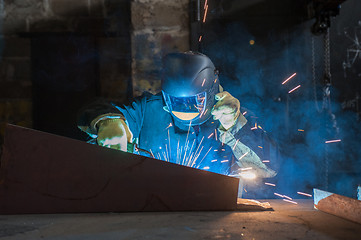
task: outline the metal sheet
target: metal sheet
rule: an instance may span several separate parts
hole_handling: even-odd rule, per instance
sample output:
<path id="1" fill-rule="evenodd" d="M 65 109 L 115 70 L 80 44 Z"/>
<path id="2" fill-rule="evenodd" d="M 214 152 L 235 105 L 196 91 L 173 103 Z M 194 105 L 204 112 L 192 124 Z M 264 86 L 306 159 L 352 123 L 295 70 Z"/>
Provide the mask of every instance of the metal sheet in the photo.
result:
<path id="1" fill-rule="evenodd" d="M 314 189 L 314 207 L 319 210 L 328 213 L 350 220 L 361 224 L 361 201 L 356 199 L 351 198 L 336 194 L 321 190 L 318 189 Z"/>
<path id="2" fill-rule="evenodd" d="M 106 212 L 153 211 L 221 210 L 234 210 L 237 206 L 238 179 L 218 174 L 145 157 L 89 144 L 81 141 L 16 126 L 8 125 L 6 129 L 0 173 L 0 214 L 49 213 Z"/>

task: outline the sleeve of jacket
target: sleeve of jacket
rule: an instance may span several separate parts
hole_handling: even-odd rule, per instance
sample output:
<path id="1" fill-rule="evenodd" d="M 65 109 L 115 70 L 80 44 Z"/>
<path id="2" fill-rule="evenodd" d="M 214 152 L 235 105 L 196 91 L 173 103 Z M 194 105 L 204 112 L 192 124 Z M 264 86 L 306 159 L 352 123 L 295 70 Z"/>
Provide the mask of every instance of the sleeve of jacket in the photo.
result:
<path id="1" fill-rule="evenodd" d="M 89 104 L 84 107 L 78 112 L 77 123 L 78 127 L 89 135 L 93 138 L 97 138 L 97 129 L 96 124 L 101 120 L 108 118 L 120 118 L 124 119 L 126 123 L 129 127 L 132 132 L 134 137 L 138 137 L 141 127 L 143 123 L 144 113 L 146 103 L 146 99 L 149 94 L 145 92 L 141 97 L 135 98 L 133 102 L 129 105 L 120 105 L 114 102 L 109 101 L 102 99 L 97 100 Z"/>
<path id="2" fill-rule="evenodd" d="M 242 116 L 233 127 L 227 131 L 223 131 L 219 129 L 221 141 L 231 147 L 236 160 L 237 165 L 241 168 L 247 168 L 252 167 L 252 169 L 256 171 L 257 176 L 264 178 L 274 177 L 277 173 L 277 164 L 279 160 L 277 145 L 275 143 L 261 127 L 249 117 L 246 121 L 241 120 Z"/>

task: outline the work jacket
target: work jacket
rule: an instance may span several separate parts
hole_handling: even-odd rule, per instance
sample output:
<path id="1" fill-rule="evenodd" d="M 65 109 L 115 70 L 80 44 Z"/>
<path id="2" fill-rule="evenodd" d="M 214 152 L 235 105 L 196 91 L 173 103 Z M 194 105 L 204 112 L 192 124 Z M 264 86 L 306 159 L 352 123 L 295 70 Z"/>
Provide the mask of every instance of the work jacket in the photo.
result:
<path id="1" fill-rule="evenodd" d="M 98 101 L 91 104 L 82 109 L 78 118 L 78 127 L 89 134 L 92 138 L 96 139 L 96 126 L 92 126 L 92 122 L 100 116 L 114 118 L 123 115 L 130 130 L 133 134 L 133 140 L 139 148 L 150 152 L 158 159 L 205 170 L 226 175 L 237 176 L 241 173 L 253 169 L 258 177 L 266 178 L 275 176 L 279 157 L 276 145 L 257 122 L 255 117 L 248 112 L 243 112 L 248 121 L 243 127 L 238 121 L 229 131 L 222 131 L 218 120 L 209 119 L 201 125 L 193 126 L 183 126 L 173 119 L 170 113 L 163 109 L 165 105 L 161 94 L 153 95 L 146 91 L 142 96 L 137 98 L 129 105 L 118 106 L 117 104 L 104 101 Z"/>

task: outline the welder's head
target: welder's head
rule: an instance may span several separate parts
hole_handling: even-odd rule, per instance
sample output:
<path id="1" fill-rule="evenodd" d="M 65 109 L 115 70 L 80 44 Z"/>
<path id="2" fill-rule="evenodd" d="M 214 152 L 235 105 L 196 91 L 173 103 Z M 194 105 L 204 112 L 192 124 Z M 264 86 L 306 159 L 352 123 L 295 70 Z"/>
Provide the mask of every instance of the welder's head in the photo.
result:
<path id="1" fill-rule="evenodd" d="M 219 91 L 219 87 L 218 72 L 210 59 L 206 56 L 202 54 L 194 52 L 186 52 L 184 53 L 170 53 L 163 58 L 162 91 L 167 108 L 174 118 L 177 121 L 185 125 L 198 125 L 208 120 L 211 115 L 211 110 L 215 103 L 215 96 Z"/>

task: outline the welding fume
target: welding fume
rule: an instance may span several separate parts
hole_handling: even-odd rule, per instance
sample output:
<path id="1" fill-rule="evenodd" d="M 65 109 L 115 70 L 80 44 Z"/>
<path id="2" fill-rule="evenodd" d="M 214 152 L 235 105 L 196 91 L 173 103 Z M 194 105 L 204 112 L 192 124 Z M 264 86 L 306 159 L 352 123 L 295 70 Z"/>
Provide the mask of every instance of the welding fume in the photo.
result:
<path id="1" fill-rule="evenodd" d="M 155 95 L 147 92 L 136 98 L 127 106 L 104 100 L 97 100 L 85 106 L 80 110 L 77 123 L 79 128 L 91 137 L 90 142 L 106 147 L 148 156 L 161 160 L 239 178 L 240 182 L 239 197 L 246 194 L 247 190 L 258 185 L 254 183 L 267 178 L 274 178 L 277 174 L 279 157 L 277 145 L 257 122 L 257 117 L 250 111 L 240 106 L 240 101 L 223 89 L 220 83 L 219 74 L 212 61 L 204 54 L 189 51 L 170 53 L 164 56 L 161 77 L 161 92 Z M 263 191 L 255 187 L 254 191 Z"/>

